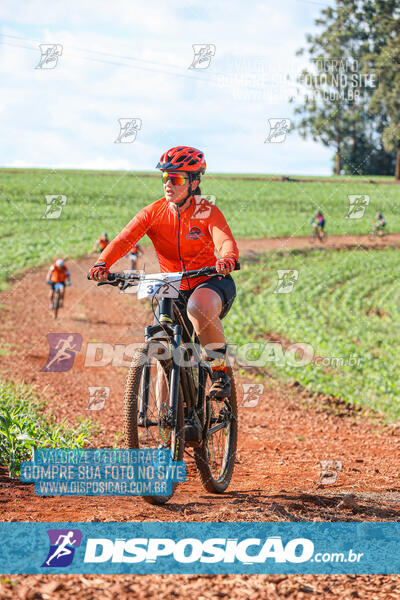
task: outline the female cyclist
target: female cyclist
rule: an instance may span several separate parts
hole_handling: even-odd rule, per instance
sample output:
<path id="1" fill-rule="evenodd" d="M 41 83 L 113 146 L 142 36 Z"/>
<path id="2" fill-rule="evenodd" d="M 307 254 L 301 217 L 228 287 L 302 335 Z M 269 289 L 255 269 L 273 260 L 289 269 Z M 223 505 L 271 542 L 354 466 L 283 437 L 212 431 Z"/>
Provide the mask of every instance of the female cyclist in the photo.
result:
<path id="1" fill-rule="evenodd" d="M 215 206 L 200 198 L 201 192 L 199 186 L 201 175 L 207 170 L 204 154 L 199 150 L 186 146 L 177 146 L 163 153 L 156 168 L 161 169 L 165 196 L 140 210 L 114 240 L 106 247 L 89 273 L 90 278 L 99 281 L 106 280 L 111 266 L 131 249 L 146 233 L 153 242 L 162 272 L 175 272 L 197 269 L 215 264 L 218 275 L 211 277 L 200 277 L 192 279 L 182 279 L 180 290 L 181 296 L 176 303 L 189 327 L 194 327 L 201 343 L 210 359 L 213 372 L 213 382 L 210 392 L 216 399 L 230 395 L 230 381 L 226 369 L 226 341 L 221 320 L 229 311 L 236 295 L 235 283 L 229 274 L 235 267 L 238 260 L 238 248 L 228 225 L 221 211 Z M 221 257 L 216 261 L 215 248 Z"/>

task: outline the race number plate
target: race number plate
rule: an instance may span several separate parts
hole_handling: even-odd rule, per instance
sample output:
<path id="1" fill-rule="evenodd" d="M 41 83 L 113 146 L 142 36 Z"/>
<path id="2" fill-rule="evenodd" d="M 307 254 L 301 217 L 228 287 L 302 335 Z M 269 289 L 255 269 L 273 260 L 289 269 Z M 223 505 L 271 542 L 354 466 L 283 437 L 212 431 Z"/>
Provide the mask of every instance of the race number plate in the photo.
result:
<path id="1" fill-rule="evenodd" d="M 174 298 L 178 298 L 179 293 L 180 283 L 182 278 L 180 273 L 175 274 L 171 273 L 172 274 L 159 274 L 146 276 L 140 281 L 138 289 L 138 299 L 155 296 L 159 297 Z"/>

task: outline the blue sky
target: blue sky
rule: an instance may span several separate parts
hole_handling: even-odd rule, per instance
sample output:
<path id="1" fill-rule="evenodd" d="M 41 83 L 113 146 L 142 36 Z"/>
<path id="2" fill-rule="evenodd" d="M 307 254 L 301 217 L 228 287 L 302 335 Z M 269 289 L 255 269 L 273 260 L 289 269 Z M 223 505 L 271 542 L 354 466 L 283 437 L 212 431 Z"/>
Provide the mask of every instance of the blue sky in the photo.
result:
<path id="1" fill-rule="evenodd" d="M 205 151 L 209 172 L 313 174 L 330 174 L 333 150 L 300 138 L 294 130 L 283 143 L 264 143 L 269 131 L 268 119 L 293 117 L 293 106 L 287 101 L 294 89 L 290 82 L 300 72 L 304 59 L 295 58 L 295 51 L 305 43 L 305 33 L 314 32 L 314 20 L 324 5 L 323 1 L 297 0 L 230 2 L 225 0 L 196 2 L 185 1 L 89 0 L 72 0 L 68 3 L 35 0 L 15 2 L 3 0 L 0 6 L 0 65 L 2 85 L 0 100 L 0 121 L 3 135 L 0 150 L 0 166 L 151 170 L 164 149 L 187 143 Z M 40 59 L 39 44 L 62 44 L 62 54 L 55 69 L 35 69 Z M 138 118 L 143 123 L 133 143 L 114 143 L 119 134 L 119 118 Z M 207 69 L 189 69 L 194 55 L 193 44 L 215 45 L 215 53 Z"/>

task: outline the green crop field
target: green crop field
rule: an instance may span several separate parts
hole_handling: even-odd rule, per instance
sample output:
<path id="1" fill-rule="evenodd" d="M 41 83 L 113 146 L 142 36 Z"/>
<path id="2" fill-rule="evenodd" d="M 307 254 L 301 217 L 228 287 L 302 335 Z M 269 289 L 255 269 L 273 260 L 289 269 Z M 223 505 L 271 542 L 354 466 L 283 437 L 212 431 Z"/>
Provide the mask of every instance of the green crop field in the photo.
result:
<path id="1" fill-rule="evenodd" d="M 237 274 L 238 298 L 226 322 L 229 341 L 237 343 L 267 341 L 269 332 L 282 337 L 284 349 L 290 342 L 308 344 L 319 361 L 296 367 L 287 360 L 268 354 L 265 365 L 280 377 L 294 379 L 314 391 L 333 395 L 385 411 L 390 418 L 399 418 L 399 336 L 395 321 L 399 314 L 400 286 L 396 280 L 398 253 L 394 250 L 368 251 L 314 251 L 308 252 L 266 253 L 260 262 L 244 261 L 245 269 Z M 0 169 L 0 209 L 2 248 L 0 282 L 28 267 L 45 264 L 59 256 L 75 257 L 88 254 L 101 231 L 105 230 L 113 238 L 141 207 L 161 197 L 162 189 L 160 178 L 148 173 Z M 326 214 L 328 235 L 369 232 L 371 218 L 378 208 L 384 212 L 391 232 L 400 231 L 400 186 L 384 184 L 347 183 L 315 181 L 311 183 L 253 180 L 251 175 L 229 180 L 222 174 L 203 177 L 202 194 L 212 194 L 227 218 L 236 237 L 256 237 L 303 236 L 309 234 L 311 216 L 319 206 Z M 368 194 L 370 201 L 363 219 L 347 219 L 348 194 Z M 297 270 L 299 275 L 291 293 L 275 293 L 277 270 Z M 59 218 L 44 218 L 47 195 L 62 195 L 66 198 Z"/>
<path id="2" fill-rule="evenodd" d="M 383 250 L 323 251 L 313 250 L 309 252 L 265 253 L 259 261 L 243 263 L 244 269 L 235 275 L 238 293 L 234 308 L 224 321 L 229 342 L 241 345 L 247 342 L 264 342 L 282 337 L 282 352 L 275 346 L 267 346 L 268 351 L 257 345 L 247 358 L 260 359 L 259 363 L 284 379 L 295 380 L 312 391 L 331 395 L 385 412 L 389 419 L 400 419 L 400 334 L 398 326 L 400 315 L 400 283 L 398 275 L 398 250 Z M 290 343 L 310 344 L 312 351 L 303 358 L 303 365 L 295 366 L 293 358 L 285 350 Z M 278 279 L 278 270 L 289 270 L 283 289 L 294 288 L 288 293 L 277 292 L 283 288 Z M 317 362 L 308 359 L 317 357 Z"/>
<path id="3" fill-rule="evenodd" d="M 87 253 L 103 229 L 113 238 L 142 206 L 150 203 L 162 195 L 161 179 L 145 173 L 0 169 L 0 236 L 2 243 L 2 256 L 0 268 L 0 282 L 27 267 L 47 263 L 58 256 L 76 257 Z M 356 177 L 353 183 L 326 183 L 317 180 L 313 183 L 257 181 L 242 179 L 227 180 L 225 175 L 204 176 L 201 193 L 214 195 L 218 206 L 222 209 L 236 237 L 256 237 L 303 236 L 309 234 L 311 217 L 319 207 L 326 213 L 328 234 L 368 233 L 371 219 L 378 208 L 384 211 L 390 232 L 400 231 L 400 186 L 359 183 Z M 348 194 L 366 194 L 371 197 L 364 219 L 347 219 Z M 64 195 L 66 199 L 59 218 L 44 218 L 47 195 Z"/>

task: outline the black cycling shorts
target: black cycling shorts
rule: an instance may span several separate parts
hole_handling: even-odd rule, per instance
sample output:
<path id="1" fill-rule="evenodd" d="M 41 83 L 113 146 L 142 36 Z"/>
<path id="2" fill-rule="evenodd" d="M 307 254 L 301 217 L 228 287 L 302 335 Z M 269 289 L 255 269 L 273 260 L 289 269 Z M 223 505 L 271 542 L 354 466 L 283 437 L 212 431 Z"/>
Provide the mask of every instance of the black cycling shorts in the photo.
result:
<path id="1" fill-rule="evenodd" d="M 211 289 L 217 293 L 220 297 L 222 302 L 222 309 L 219 318 L 222 319 L 227 315 L 236 297 L 236 289 L 235 282 L 229 273 L 227 276 L 214 276 L 203 282 L 191 290 L 181 290 L 179 298 L 173 300 L 176 306 L 183 318 L 190 335 L 193 330 L 193 326 L 187 315 L 186 306 L 189 298 L 194 291 L 201 288 L 206 288 Z M 154 325 L 158 324 L 159 307 L 157 307 L 155 314 Z"/>

